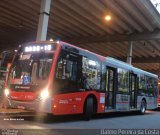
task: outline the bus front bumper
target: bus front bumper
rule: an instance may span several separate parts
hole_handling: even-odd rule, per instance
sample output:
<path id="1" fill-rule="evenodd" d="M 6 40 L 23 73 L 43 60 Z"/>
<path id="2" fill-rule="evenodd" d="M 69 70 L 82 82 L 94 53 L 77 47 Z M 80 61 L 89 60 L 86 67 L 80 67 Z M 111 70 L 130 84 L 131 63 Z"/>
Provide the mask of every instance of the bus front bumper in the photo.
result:
<path id="1" fill-rule="evenodd" d="M 9 99 L 8 100 L 9 104 L 11 108 L 16 108 L 28 110 L 32 110 L 38 112 L 48 113 L 52 113 L 52 108 L 51 110 L 52 106 L 52 102 L 51 98 L 46 98 L 48 99 L 42 100 L 26 101 L 20 101 Z"/>

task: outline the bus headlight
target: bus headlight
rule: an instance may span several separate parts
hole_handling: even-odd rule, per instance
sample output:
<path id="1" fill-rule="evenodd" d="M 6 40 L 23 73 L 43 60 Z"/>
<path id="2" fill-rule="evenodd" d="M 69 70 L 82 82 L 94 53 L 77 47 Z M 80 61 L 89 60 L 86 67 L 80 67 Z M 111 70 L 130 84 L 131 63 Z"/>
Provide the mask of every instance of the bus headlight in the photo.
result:
<path id="1" fill-rule="evenodd" d="M 44 90 L 40 93 L 40 97 L 41 99 L 45 99 L 49 97 L 49 93 L 47 89 L 45 90 Z"/>
<path id="2" fill-rule="evenodd" d="M 10 93 L 9 89 L 6 88 L 4 91 L 5 96 L 7 96 L 7 98 Z"/>

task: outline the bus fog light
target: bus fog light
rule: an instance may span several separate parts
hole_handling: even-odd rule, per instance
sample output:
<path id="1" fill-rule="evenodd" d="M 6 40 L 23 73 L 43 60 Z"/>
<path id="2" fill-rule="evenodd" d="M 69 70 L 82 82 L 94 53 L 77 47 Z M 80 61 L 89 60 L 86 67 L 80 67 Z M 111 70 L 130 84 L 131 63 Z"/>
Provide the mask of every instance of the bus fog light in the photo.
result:
<path id="1" fill-rule="evenodd" d="M 49 93 L 48 90 L 44 90 L 40 93 L 40 97 L 43 99 L 45 99 L 49 97 Z"/>
<path id="2" fill-rule="evenodd" d="M 4 91 L 5 96 L 8 96 L 10 93 L 10 91 L 6 88 Z"/>

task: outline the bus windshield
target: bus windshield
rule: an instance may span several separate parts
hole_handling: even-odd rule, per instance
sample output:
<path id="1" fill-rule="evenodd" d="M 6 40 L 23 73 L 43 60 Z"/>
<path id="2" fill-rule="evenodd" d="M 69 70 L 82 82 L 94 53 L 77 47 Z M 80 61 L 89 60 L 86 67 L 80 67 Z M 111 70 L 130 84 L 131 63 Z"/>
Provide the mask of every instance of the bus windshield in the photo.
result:
<path id="1" fill-rule="evenodd" d="M 26 52 L 22 51 L 17 54 L 12 64 L 8 78 L 8 83 L 11 88 L 18 89 L 24 89 L 25 86 L 29 86 L 26 88 L 31 89 L 32 89 L 32 86 L 40 86 L 38 87 L 44 86 L 47 82 L 49 76 L 53 58 L 55 50 L 53 51 L 44 52 L 46 51 L 28 52 Z"/>

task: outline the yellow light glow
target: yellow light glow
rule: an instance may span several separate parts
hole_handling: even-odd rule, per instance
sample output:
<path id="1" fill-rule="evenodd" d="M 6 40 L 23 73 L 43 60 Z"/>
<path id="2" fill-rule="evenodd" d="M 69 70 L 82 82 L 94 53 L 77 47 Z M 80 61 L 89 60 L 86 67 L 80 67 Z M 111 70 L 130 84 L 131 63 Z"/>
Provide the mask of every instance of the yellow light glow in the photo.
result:
<path id="1" fill-rule="evenodd" d="M 102 107 L 103 111 L 105 107 L 104 106 L 103 104 Z"/>
<path id="2" fill-rule="evenodd" d="M 10 92 L 9 91 L 7 88 L 4 90 L 4 94 L 7 96 L 8 96 Z"/>
<path id="3" fill-rule="evenodd" d="M 48 41 L 52 41 L 50 42 L 54 41 L 52 38 Z"/>
<path id="4" fill-rule="evenodd" d="M 111 20 L 111 16 L 110 15 L 106 15 L 105 18 L 106 21 L 110 21 Z"/>
<path id="5" fill-rule="evenodd" d="M 46 99 L 49 95 L 49 94 L 48 90 L 44 90 L 40 93 L 40 97 L 43 99 Z"/>

